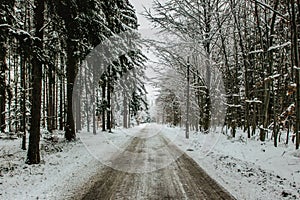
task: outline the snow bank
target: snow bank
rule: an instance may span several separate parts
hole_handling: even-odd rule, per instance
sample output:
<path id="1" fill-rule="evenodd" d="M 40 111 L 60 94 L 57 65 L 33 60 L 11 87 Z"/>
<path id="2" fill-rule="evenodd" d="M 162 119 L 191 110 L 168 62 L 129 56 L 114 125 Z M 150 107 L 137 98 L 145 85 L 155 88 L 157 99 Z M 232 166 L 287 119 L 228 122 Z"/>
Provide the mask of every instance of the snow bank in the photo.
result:
<path id="1" fill-rule="evenodd" d="M 112 133 L 105 132 L 94 135 L 85 131 L 79 134 L 80 137 L 91 141 L 95 141 L 99 150 L 91 152 L 81 140 L 73 142 L 66 142 L 61 133 L 58 142 L 52 142 L 42 138 L 41 145 L 41 153 L 42 163 L 38 165 L 29 165 L 25 164 L 26 155 L 26 151 L 21 150 L 21 139 L 11 140 L 0 140 L 0 199 L 11 200 L 50 199 L 72 199 L 78 195 L 78 188 L 82 189 L 83 185 L 87 184 L 91 177 L 102 169 L 105 166 L 98 160 L 94 158 L 99 154 L 111 153 L 109 149 L 105 149 L 103 143 L 112 142 L 117 146 L 123 146 L 131 138 L 131 134 L 133 134 L 143 127 L 138 127 L 125 131 L 121 129 L 116 130 Z M 84 191 L 79 192 L 84 193 Z"/>
<path id="2" fill-rule="evenodd" d="M 153 129 L 158 130 L 196 161 L 209 175 L 217 181 L 238 199 L 257 200 L 296 199 L 300 199 L 300 151 L 294 150 L 294 145 L 279 144 L 277 148 L 273 147 L 272 140 L 262 143 L 253 139 L 248 140 L 240 130 L 235 139 L 229 138 L 217 130 L 210 134 L 206 135 L 199 133 L 190 133 L 190 139 L 185 139 L 185 134 L 183 130 L 166 126 L 154 125 Z M 130 140 L 135 134 L 143 129 L 145 124 L 128 130 L 118 129 L 111 133 L 99 133 L 94 135 L 83 130 L 80 135 L 81 139 L 71 143 L 65 142 L 61 134 L 57 143 L 43 139 L 41 145 L 42 163 L 38 165 L 25 165 L 26 151 L 20 150 L 21 139 L 9 140 L 0 139 L 0 199 L 10 200 L 19 199 L 72 199 L 85 193 L 91 183 L 91 178 L 105 167 L 99 158 L 103 155 L 112 155 L 117 151 L 124 149 Z M 152 133 L 157 135 L 157 130 Z"/>
<path id="3" fill-rule="evenodd" d="M 232 194 L 238 199 L 254 200 L 300 199 L 300 151 L 295 150 L 292 144 L 288 146 L 281 144 L 276 149 L 271 141 L 263 143 L 252 139 L 247 139 L 245 134 L 239 131 L 235 139 L 231 139 L 220 133 L 219 129 L 210 134 L 206 135 L 199 133 L 191 133 L 189 140 L 185 139 L 185 134 L 183 130 L 176 128 L 165 127 L 164 135 L 171 139 L 180 149 L 184 151 L 198 163 L 211 177 L 215 179 Z"/>

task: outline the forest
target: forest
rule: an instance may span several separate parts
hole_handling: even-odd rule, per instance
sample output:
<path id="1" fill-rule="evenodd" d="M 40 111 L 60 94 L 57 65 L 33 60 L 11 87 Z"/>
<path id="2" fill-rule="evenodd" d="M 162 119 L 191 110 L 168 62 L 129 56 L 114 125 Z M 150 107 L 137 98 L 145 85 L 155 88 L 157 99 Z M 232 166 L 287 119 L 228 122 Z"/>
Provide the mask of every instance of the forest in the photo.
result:
<path id="1" fill-rule="evenodd" d="M 76 139 L 76 132 L 81 131 L 82 124 L 89 130 L 92 125 L 94 135 L 98 126 L 97 121 L 102 120 L 102 131 L 111 130 L 114 124 L 112 106 L 112 102 L 122 102 L 117 105 L 124 105 L 124 127 L 130 126 L 129 116 L 135 116 L 139 110 L 147 107 L 145 100 L 145 90 L 141 80 L 143 76 L 146 58 L 137 44 L 138 38 L 121 37 L 122 32 L 136 33 L 138 25 L 134 7 L 126 0 L 103 1 L 93 0 L 67 0 L 63 1 L 51 0 L 3 0 L 0 6 L 0 51 L 0 111 L 1 115 L 0 120 L 1 132 L 17 135 L 22 138 L 22 149 L 28 151 L 26 164 L 35 164 L 40 162 L 39 141 L 40 143 L 41 130 L 45 129 L 50 133 L 54 130 L 64 130 L 66 140 L 71 141 Z M 123 41 L 125 46 L 131 44 L 130 48 L 123 47 L 126 52 L 115 57 L 107 48 L 115 42 L 114 47 Z M 106 40 L 106 45 L 102 44 L 102 52 L 98 52 L 91 60 L 87 58 L 91 54 L 95 54 L 96 47 Z M 97 69 L 103 69 L 97 73 L 93 70 Z M 131 41 L 126 43 L 127 39 Z M 101 59 L 107 60 L 102 62 Z"/>
<path id="2" fill-rule="evenodd" d="M 76 133 L 84 128 L 96 134 L 96 128 L 109 132 L 115 126 L 117 117 L 124 128 L 130 127 L 132 117 L 138 121 L 138 113 L 143 110 L 147 113 L 148 107 L 144 82 L 146 57 L 143 53 L 142 44 L 154 49 L 155 54 L 159 59 L 159 66 L 164 69 L 155 84 L 159 88 L 160 92 L 156 100 L 157 108 L 157 119 L 163 117 L 161 122 L 181 126 L 185 123 L 187 128 L 208 134 L 212 127 L 221 126 L 230 131 L 231 136 L 235 137 L 237 129 L 242 129 L 249 138 L 258 136 L 261 142 L 271 137 L 277 147 L 282 132 L 286 133 L 286 144 L 292 139 L 297 150 L 299 146 L 300 116 L 299 38 L 300 1 L 268 0 L 249 0 L 245 1 L 231 0 L 169 0 L 165 2 L 154 0 L 152 10 L 145 10 L 144 14 L 159 31 L 158 35 L 164 35 L 163 40 L 142 40 L 137 32 L 139 26 L 135 10 L 128 0 L 2 0 L 0 7 L 0 120 L 1 132 L 16 135 L 22 138 L 22 150 L 28 149 L 26 164 L 35 164 L 40 162 L 39 146 L 41 130 L 45 129 L 50 133 L 55 130 L 63 130 L 67 141 L 76 140 Z"/>
<path id="3" fill-rule="evenodd" d="M 235 138 L 237 129 L 241 129 L 247 134 L 247 138 L 257 138 L 262 142 L 271 139 L 276 147 L 280 141 L 288 144 L 291 138 L 297 150 L 299 146 L 300 100 L 299 75 L 299 26 L 300 18 L 299 11 L 300 1 L 264 0 L 265 1 L 256 0 L 243 1 L 233 0 L 226 1 L 220 0 L 169 0 L 163 3 L 161 1 L 155 0 L 153 4 L 153 9 L 146 11 L 145 15 L 152 23 L 165 37 L 159 40 L 148 41 L 148 45 L 154 47 L 160 64 L 167 69 L 157 82 L 161 90 L 157 102 L 164 122 L 187 127 L 197 131 L 209 132 L 211 127 L 223 126 L 226 133 L 230 130 L 230 135 Z"/>

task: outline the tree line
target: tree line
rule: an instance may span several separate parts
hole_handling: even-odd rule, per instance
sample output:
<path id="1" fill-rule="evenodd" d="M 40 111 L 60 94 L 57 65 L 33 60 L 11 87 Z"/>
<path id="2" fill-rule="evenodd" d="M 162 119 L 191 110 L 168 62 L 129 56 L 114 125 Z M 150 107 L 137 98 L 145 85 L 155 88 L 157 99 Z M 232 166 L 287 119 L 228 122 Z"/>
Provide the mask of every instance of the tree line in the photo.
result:
<path id="1" fill-rule="evenodd" d="M 182 99 L 186 102 L 186 90 L 185 83 L 189 77 L 191 81 L 191 117 L 190 126 L 207 132 L 210 126 L 216 124 L 223 125 L 231 130 L 231 135 L 235 137 L 237 128 L 242 128 L 249 138 L 258 136 L 261 141 L 272 138 L 276 147 L 282 131 L 287 132 L 285 143 L 288 143 L 291 135 L 297 149 L 299 148 L 300 103 L 299 56 L 299 39 L 300 5 L 299 1 L 261 0 L 238 1 L 234 0 L 169 0 L 164 3 L 154 0 L 153 9 L 147 11 L 145 15 L 152 21 L 155 27 L 159 27 L 167 42 L 157 41 L 152 41 L 150 45 L 155 45 L 162 65 L 170 68 L 172 72 L 167 71 L 168 78 L 162 78 L 161 85 L 169 84 L 173 87 L 162 87 L 158 103 L 168 122 L 177 124 L 186 119 L 186 103 L 182 103 Z M 225 123 L 217 120 L 222 113 L 211 115 L 218 112 L 223 105 L 214 101 L 221 101 L 226 107 Z M 185 94 L 182 98 L 181 94 Z"/>
<path id="2" fill-rule="evenodd" d="M 96 134 L 97 120 L 102 122 L 102 131 L 110 130 L 114 124 L 113 112 L 112 107 L 124 106 L 118 110 L 124 115 L 123 126 L 130 127 L 130 117 L 137 115 L 138 111 L 147 107 L 145 99 L 145 90 L 142 83 L 144 68 L 143 64 L 146 60 L 135 40 L 125 44 L 134 43 L 135 47 L 104 63 L 108 66 L 102 66 L 87 61 L 87 57 L 98 45 L 112 37 L 116 37 L 123 32 L 135 32 L 138 28 L 137 18 L 133 7 L 128 0 L 113 0 L 109 1 L 101 0 L 3 0 L 0 6 L 0 127 L 1 132 L 22 133 L 22 149 L 27 149 L 27 133 L 29 133 L 29 143 L 26 163 L 35 164 L 40 162 L 39 144 L 41 135 L 40 128 L 46 129 L 50 133 L 56 130 L 64 130 L 66 140 L 71 141 L 76 139 L 76 132 L 81 130 L 83 124 L 89 130 L 91 125 Z M 89 72 L 89 65 L 104 69 L 100 78 L 96 80 L 97 75 Z M 125 75 L 132 85 L 124 84 Z M 122 95 L 112 95 L 118 92 L 122 91 Z M 98 54 L 104 56 L 105 49 Z M 77 97 L 78 101 L 74 101 L 74 94 Z M 127 38 L 119 38 L 121 42 Z M 74 87 L 81 90 L 75 91 Z"/>

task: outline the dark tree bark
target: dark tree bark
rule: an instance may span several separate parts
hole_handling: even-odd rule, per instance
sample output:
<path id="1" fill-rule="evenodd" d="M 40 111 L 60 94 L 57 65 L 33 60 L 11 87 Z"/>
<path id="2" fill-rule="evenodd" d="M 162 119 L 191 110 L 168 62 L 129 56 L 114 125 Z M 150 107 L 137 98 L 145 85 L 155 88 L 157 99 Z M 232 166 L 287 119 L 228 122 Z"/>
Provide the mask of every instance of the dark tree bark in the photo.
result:
<path id="1" fill-rule="evenodd" d="M 205 98 L 204 103 L 205 101 L 204 110 L 204 125 L 203 123 L 204 132 L 207 133 L 209 132 L 211 117 L 211 101 L 210 96 L 211 72 L 210 59 L 209 61 L 211 54 L 211 19 L 212 9 L 210 3 L 210 1 L 206 2 L 205 0 L 203 9 L 204 19 L 204 25 L 205 27 L 204 31 L 205 35 L 205 39 L 203 44 L 207 58 L 205 62 L 206 68 L 206 81 Z"/>
<path id="2" fill-rule="evenodd" d="M 299 149 L 300 139 L 299 133 L 300 129 L 300 67 L 299 54 L 298 35 L 298 30 L 296 17 L 296 11 L 295 2 L 292 1 L 291 5 L 292 11 L 292 40 L 293 48 L 294 54 L 293 52 L 294 58 L 292 58 L 294 66 L 296 67 L 295 72 L 296 86 L 296 99 L 295 97 L 296 104 L 295 109 L 296 107 L 296 120 L 295 124 L 296 140 L 296 149 Z"/>
<path id="3" fill-rule="evenodd" d="M 18 75 L 19 77 L 17 63 L 18 58 L 16 53 L 15 52 L 14 61 L 14 82 L 17 83 L 18 81 Z M 18 120 L 16 120 L 15 125 L 15 133 L 17 133 L 19 128 L 19 124 Z M 15 96 L 18 92 L 18 84 L 15 84 L 14 91 Z M 18 98 L 15 98 L 14 103 L 14 107 L 17 108 L 18 106 Z"/>
<path id="4" fill-rule="evenodd" d="M 78 70 L 78 62 L 79 60 L 78 55 L 74 55 L 78 50 L 78 40 L 77 42 L 79 36 L 78 29 L 79 24 L 75 22 L 77 20 L 73 19 L 77 16 L 77 2 L 71 1 L 58 1 L 54 3 L 56 3 L 58 16 L 60 16 L 65 25 L 66 29 L 65 34 L 67 38 L 65 42 L 66 44 L 66 74 L 67 84 L 66 88 L 67 92 L 66 101 L 66 114 L 67 116 L 65 128 L 65 136 L 66 140 L 71 141 L 76 139 L 76 134 L 74 118 L 73 113 L 73 91 L 75 80 Z"/>
<path id="5" fill-rule="evenodd" d="M 95 96 L 96 92 L 95 89 L 96 91 L 96 83 L 97 85 L 96 81 L 97 83 L 95 76 L 96 72 L 95 74 L 95 70 L 93 73 L 93 80 L 92 95 L 91 99 L 92 109 L 92 116 L 93 130 L 93 134 L 96 134 L 97 125 L 96 124 L 96 102 L 97 104 Z M 93 68 L 94 69 L 95 69 L 94 65 Z"/>
<path id="6" fill-rule="evenodd" d="M 67 121 L 65 133 L 65 138 L 69 141 L 71 141 L 76 139 L 75 126 L 73 112 L 73 98 L 72 100 L 73 94 L 73 90 L 76 76 L 77 68 L 77 61 L 74 55 L 75 49 L 76 51 L 76 46 L 75 42 L 70 39 L 67 39 L 67 63 L 66 67 L 67 83 Z"/>
<path id="7" fill-rule="evenodd" d="M 76 87 L 76 91 L 74 91 L 77 97 L 78 95 L 78 98 L 74 99 L 76 110 L 75 108 L 76 113 L 75 117 L 76 127 L 76 132 L 78 132 L 82 130 L 81 123 L 81 98 L 80 98 L 82 94 L 82 79 L 81 81 L 82 77 L 82 70 L 79 70 L 79 74 L 76 84 L 77 84 Z"/>
<path id="8" fill-rule="evenodd" d="M 124 91 L 123 107 L 123 126 L 124 128 L 128 128 L 128 104 L 127 100 L 128 101 L 127 95 Z"/>
<path id="9" fill-rule="evenodd" d="M 49 66 L 48 79 L 48 99 L 47 116 L 47 128 L 50 133 L 52 133 L 53 129 L 54 129 L 53 124 L 54 126 L 54 100 L 53 96 L 54 90 L 54 75 L 52 70 Z"/>
<path id="10" fill-rule="evenodd" d="M 64 120 L 65 122 L 64 114 L 64 110 L 65 112 L 64 108 L 65 104 L 64 94 L 65 90 L 64 88 L 65 84 L 64 85 L 65 78 L 62 76 L 59 77 L 60 81 L 60 95 L 59 100 L 60 98 L 59 111 L 59 130 L 63 130 L 64 126 Z M 64 59 L 62 55 L 60 55 L 61 63 L 61 70 L 64 71 L 63 65 L 64 63 Z"/>
<path id="11" fill-rule="evenodd" d="M 276 100 L 277 96 L 275 93 L 275 85 L 274 80 L 272 80 L 272 84 L 273 104 L 273 118 L 274 124 L 273 128 L 274 142 L 274 146 L 277 147 L 278 143 L 278 133 L 279 131 L 277 119 Z M 274 42 L 273 43 L 275 34 L 276 36 L 275 28 L 275 24 L 277 15 L 278 14 L 274 12 L 272 18 L 270 26 L 270 34 L 268 42 L 268 47 L 272 47 Z M 269 50 L 267 56 L 268 54 L 268 60 L 269 68 L 271 72 L 271 76 L 274 72 L 273 66 L 274 58 L 273 50 Z M 280 0 L 276 0 L 274 3 L 274 10 L 276 10 L 278 9 L 279 1 Z M 280 137 L 279 138 L 280 140 Z"/>
<path id="12" fill-rule="evenodd" d="M 25 150 L 26 150 L 26 59 L 23 50 L 21 52 L 20 65 L 21 83 L 22 93 L 22 97 L 20 102 L 21 112 L 22 114 L 20 119 L 21 123 L 22 130 L 21 130 L 23 134 L 22 141 L 22 149 Z"/>
<path id="13" fill-rule="evenodd" d="M 103 81 L 101 86 L 102 90 L 102 104 L 101 108 L 102 116 L 102 131 L 106 131 L 105 116 L 106 106 L 106 102 L 105 104 L 106 100 L 105 101 L 106 97 L 106 83 L 105 78 L 104 76 Z"/>
<path id="14" fill-rule="evenodd" d="M 11 114 L 12 112 L 11 113 L 12 101 L 12 89 L 10 85 L 8 88 L 7 86 L 8 100 L 8 123 L 7 121 L 9 128 L 9 132 L 12 132 Z M 8 63 L 9 69 L 7 70 L 11 71 L 11 59 L 9 59 Z M 10 83 L 11 79 L 11 73 L 9 73 L 8 76 L 8 80 Z M 8 54 L 8 57 L 11 58 L 11 48 Z"/>
<path id="15" fill-rule="evenodd" d="M 40 129 L 41 107 L 41 92 L 42 86 L 41 88 L 42 80 L 42 63 L 37 56 L 33 56 L 32 61 L 32 74 L 33 78 L 32 83 L 33 94 L 32 96 L 31 119 L 31 123 L 29 141 L 29 145 L 26 163 L 31 164 L 36 164 L 40 163 L 40 153 L 39 149 L 40 137 Z M 43 49 L 43 30 L 42 30 L 44 23 L 44 13 L 45 5 L 44 0 L 35 0 L 34 3 L 35 7 L 34 8 L 34 14 L 35 36 L 40 39 L 35 40 L 35 46 L 39 49 Z"/>
<path id="16" fill-rule="evenodd" d="M 5 74 L 7 69 L 6 60 L 6 54 L 7 50 L 6 45 L 6 39 L 4 35 L 0 35 L 0 131 L 3 132 L 5 131 L 6 124 L 5 117 L 5 113 L 6 95 L 6 76 Z"/>
<path id="17" fill-rule="evenodd" d="M 96 100 L 95 95 L 95 88 L 93 88 L 92 91 L 92 118 L 93 130 L 93 134 L 95 135 L 97 134 L 96 130 L 97 132 L 97 127 L 96 116 L 97 118 L 96 113 L 96 105 L 95 98 Z"/>
<path id="18" fill-rule="evenodd" d="M 6 86 L 7 88 L 6 81 L 6 75 L 7 65 L 6 61 L 7 53 L 7 40 L 8 32 L 7 28 L 3 28 L 5 29 L 0 29 L 0 131 L 4 133 L 6 126 L 5 112 L 6 98 Z M 14 0 L 3 0 L 3 2 L 1 2 L 0 9 L 0 24 L 5 24 L 10 23 L 10 17 L 8 14 L 9 10 L 12 9 L 12 8 L 14 4 Z"/>
<path id="19" fill-rule="evenodd" d="M 42 116 L 42 121 L 41 121 L 43 129 L 44 128 L 46 128 L 46 116 L 47 102 L 46 98 L 47 100 L 47 76 L 45 72 L 45 69 L 43 69 L 43 73 L 42 86 L 42 114 L 41 118 Z"/>
<path id="20" fill-rule="evenodd" d="M 108 74 L 107 89 L 107 129 L 110 133 L 111 131 L 111 66 L 109 66 L 108 69 Z"/>

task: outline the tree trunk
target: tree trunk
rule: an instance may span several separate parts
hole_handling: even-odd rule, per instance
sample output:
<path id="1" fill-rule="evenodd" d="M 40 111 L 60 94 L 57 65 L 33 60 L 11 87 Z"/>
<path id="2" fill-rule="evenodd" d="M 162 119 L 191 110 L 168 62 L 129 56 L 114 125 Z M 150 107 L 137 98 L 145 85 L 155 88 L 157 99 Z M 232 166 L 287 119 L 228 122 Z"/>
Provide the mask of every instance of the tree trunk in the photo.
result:
<path id="1" fill-rule="evenodd" d="M 64 111 L 65 99 L 63 98 L 64 96 L 64 90 L 65 92 L 64 88 L 65 84 L 64 83 L 65 80 L 63 76 L 61 74 L 60 79 L 60 99 L 59 116 L 59 130 L 63 130 L 64 124 L 64 117 L 65 109 Z M 63 67 L 64 62 L 63 62 L 64 60 L 62 54 L 61 56 L 61 64 L 60 62 L 61 66 L 61 70 L 64 71 L 64 67 Z"/>
<path id="2" fill-rule="evenodd" d="M 96 116 L 97 118 L 96 113 L 96 105 L 95 98 L 96 100 L 95 95 L 95 89 L 97 88 L 93 87 L 92 88 L 92 113 L 93 119 L 92 117 L 93 129 L 93 134 L 96 134 L 97 125 L 96 124 Z M 95 84 L 95 81 L 94 82 Z"/>
<path id="3" fill-rule="evenodd" d="M 211 71 L 210 63 L 211 49 L 210 51 L 211 39 L 210 37 L 211 33 L 211 12 L 212 12 L 211 8 L 210 1 L 206 2 L 204 2 L 204 14 L 205 32 L 205 36 L 204 47 L 206 55 L 206 59 L 205 63 L 206 67 L 206 86 L 205 97 L 204 104 L 205 102 L 204 108 L 205 106 L 204 113 L 204 124 L 203 128 L 205 133 L 208 133 L 210 125 L 211 113 L 211 101 L 210 97 Z"/>
<path id="4" fill-rule="evenodd" d="M 81 87 L 82 82 L 81 77 L 82 79 L 82 74 L 81 76 L 82 70 L 79 70 L 79 74 L 81 74 L 77 77 L 79 77 L 76 84 L 77 84 L 75 93 L 78 98 L 75 99 L 76 107 L 76 115 L 75 119 L 76 123 L 76 132 L 80 131 L 82 130 L 81 123 L 81 93 L 82 95 L 81 91 L 82 85 Z"/>
<path id="5" fill-rule="evenodd" d="M 102 103 L 101 107 L 102 117 L 102 131 L 106 131 L 105 117 L 106 105 L 105 100 L 106 102 L 105 98 L 106 100 L 106 85 L 105 76 L 103 79 L 102 87 L 101 85 L 102 89 Z"/>
<path id="6" fill-rule="evenodd" d="M 67 63 L 66 67 L 67 85 L 67 117 L 65 134 L 65 138 L 69 141 L 76 140 L 75 125 L 73 113 L 73 90 L 76 76 L 77 68 L 77 62 L 75 57 L 74 54 L 76 48 L 75 45 L 75 41 L 74 43 L 70 37 L 68 40 L 67 38 Z"/>
<path id="7" fill-rule="evenodd" d="M 124 128 L 128 128 L 128 101 L 127 103 L 128 99 L 127 96 L 124 92 L 123 107 L 123 126 Z"/>
<path id="8" fill-rule="evenodd" d="M 95 91 L 98 85 L 96 78 L 96 72 L 94 64 L 92 67 L 93 68 L 92 81 L 92 88 L 91 86 L 92 94 L 91 100 L 92 108 L 92 116 L 93 130 L 93 134 L 96 134 L 97 127 L 98 125 L 96 123 L 96 116 L 97 118 L 96 111 L 96 105 L 97 103 L 95 95 L 96 97 L 96 91 Z"/>
<path id="9" fill-rule="evenodd" d="M 128 107 L 128 118 L 127 122 L 128 122 L 127 128 L 130 128 L 131 126 L 131 118 L 130 105 L 130 100 L 127 102 L 129 102 Z"/>
<path id="10" fill-rule="evenodd" d="M 20 62 L 21 65 L 20 68 L 21 80 L 22 96 L 22 100 L 20 101 L 21 105 L 20 104 L 22 114 L 21 119 L 21 125 L 23 134 L 22 141 L 22 149 L 25 150 L 26 150 L 26 72 L 25 68 L 26 63 L 24 53 L 22 50 Z"/>
<path id="11" fill-rule="evenodd" d="M 88 79 L 88 71 L 85 67 L 85 72 L 84 70 L 85 76 L 84 74 L 85 81 L 84 79 L 85 87 L 85 97 L 86 105 L 85 103 L 86 113 L 86 118 L 87 128 L 87 132 L 90 132 L 90 119 L 89 108 L 90 110 L 89 105 L 89 97 L 88 93 L 89 95 Z M 91 88 L 94 89 L 94 87 Z"/>
<path id="12" fill-rule="evenodd" d="M 53 94 L 55 99 L 54 104 L 54 109 L 53 113 L 54 111 L 53 115 L 54 119 L 53 120 L 53 129 L 56 130 L 58 126 L 58 109 L 57 111 L 58 105 L 58 78 L 54 73 L 54 78 L 55 82 L 54 85 L 55 83 Z"/>
<path id="13" fill-rule="evenodd" d="M 110 69 L 111 68 L 109 65 L 108 70 L 108 76 L 107 91 L 107 129 L 110 133 L 111 131 L 111 84 Z"/>
<path id="14" fill-rule="evenodd" d="M 7 53 L 6 46 L 6 40 L 4 35 L 1 35 L 0 38 L 0 132 L 4 132 L 5 130 L 6 124 L 5 117 L 5 113 L 6 95 L 6 91 L 5 93 L 6 87 L 6 72 L 7 68 L 6 61 L 6 51 Z"/>
<path id="15" fill-rule="evenodd" d="M 187 93 L 186 110 L 186 123 L 185 138 L 188 139 L 189 139 L 189 127 L 190 121 L 189 123 L 189 118 L 190 112 L 189 114 L 190 104 L 190 66 L 189 59 L 188 57 L 187 70 Z"/>
<path id="16" fill-rule="evenodd" d="M 42 87 L 42 127 L 45 128 L 46 128 L 47 112 L 46 113 L 47 106 L 47 102 L 48 104 L 47 99 L 48 96 L 47 91 L 48 91 L 47 88 L 47 74 L 45 72 L 46 69 L 43 69 Z"/>
<path id="17" fill-rule="evenodd" d="M 12 125 L 11 127 L 12 123 L 11 116 L 12 110 L 11 112 L 12 100 L 12 90 L 11 86 L 8 86 L 7 90 L 8 94 L 8 121 L 7 123 L 9 127 L 9 132 L 12 132 Z M 8 55 L 9 59 L 8 63 L 9 69 L 9 73 L 11 70 L 11 50 L 10 50 Z M 11 81 L 11 73 L 8 74 L 8 80 L 10 84 Z"/>
<path id="18" fill-rule="evenodd" d="M 17 61 L 18 60 L 17 53 L 14 57 L 14 82 L 16 83 L 14 89 L 14 93 L 15 95 L 18 94 L 18 83 L 17 85 L 19 77 Z M 15 133 L 17 133 L 19 128 L 19 124 L 16 115 L 15 117 Z M 16 110 L 18 107 L 18 98 L 15 98 L 14 102 L 14 106 Z"/>
<path id="19" fill-rule="evenodd" d="M 51 68 L 52 67 L 49 67 L 48 78 L 48 104 L 47 111 L 48 109 L 47 116 L 47 129 L 51 134 L 53 130 L 54 107 L 54 100 L 53 96 L 54 84 L 53 72 Z"/>
<path id="20" fill-rule="evenodd" d="M 41 92 L 42 86 L 41 88 L 42 76 L 42 62 L 35 55 L 32 59 L 32 74 L 33 78 L 32 82 L 33 82 L 32 86 L 33 92 L 32 98 L 31 117 L 31 123 L 29 141 L 29 145 L 26 163 L 31 164 L 36 164 L 40 163 L 40 153 L 39 149 L 40 135 L 40 129 L 41 107 Z M 45 10 L 44 0 L 35 0 L 34 3 L 35 6 L 34 11 L 35 36 L 41 40 L 35 40 L 36 46 L 41 49 L 43 48 L 43 33 L 42 28 L 44 24 L 44 8 Z"/>
<path id="21" fill-rule="evenodd" d="M 295 98 L 296 104 L 295 108 L 296 118 L 295 128 L 296 134 L 296 149 L 299 149 L 300 137 L 299 138 L 300 124 L 300 69 L 299 54 L 298 35 L 298 31 L 296 17 L 296 13 L 295 2 L 292 1 L 291 5 L 292 11 L 292 33 L 293 37 L 292 40 L 294 55 L 294 62 L 293 62 L 296 69 L 295 70 L 296 88 L 297 88 L 296 93 L 296 100 Z"/>

